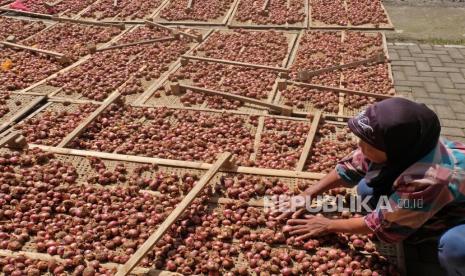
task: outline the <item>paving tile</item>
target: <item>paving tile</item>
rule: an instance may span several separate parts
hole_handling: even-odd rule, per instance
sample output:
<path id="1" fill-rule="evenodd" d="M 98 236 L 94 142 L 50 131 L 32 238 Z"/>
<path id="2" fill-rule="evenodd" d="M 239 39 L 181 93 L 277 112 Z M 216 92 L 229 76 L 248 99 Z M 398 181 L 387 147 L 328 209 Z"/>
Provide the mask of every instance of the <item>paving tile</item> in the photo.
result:
<path id="1" fill-rule="evenodd" d="M 448 106 L 440 105 L 436 105 L 435 108 L 438 115 L 441 119 L 456 119 L 456 116 L 452 109 Z"/>
<path id="2" fill-rule="evenodd" d="M 412 92 L 411 92 L 414 98 L 424 98 L 429 97 L 429 95 L 426 91 L 425 88 L 421 87 L 412 87 Z"/>
<path id="3" fill-rule="evenodd" d="M 395 90 L 398 92 L 406 92 L 410 93 L 412 91 L 412 87 L 408 86 L 398 85 L 397 84 L 395 80 Z"/>
<path id="4" fill-rule="evenodd" d="M 416 61 L 415 64 L 416 62 L 416 67 L 418 71 L 431 71 L 431 68 L 428 62 Z"/>
<path id="5" fill-rule="evenodd" d="M 465 90 L 463 89 L 457 89 L 445 88 L 441 90 L 444 92 L 442 93 L 451 94 L 465 95 Z"/>
<path id="6" fill-rule="evenodd" d="M 426 77 L 448 77 L 448 73 L 446 72 L 419 72 L 419 76 Z"/>
<path id="7" fill-rule="evenodd" d="M 449 54 L 451 58 L 456 59 L 461 59 L 465 58 L 460 51 L 456 48 L 448 48 L 446 49 Z"/>
<path id="8" fill-rule="evenodd" d="M 436 78 L 436 80 L 439 86 L 443 88 L 455 88 L 453 82 L 448 78 Z"/>
<path id="9" fill-rule="evenodd" d="M 459 129 L 465 128 L 465 121 L 461 120 L 442 119 L 441 120 L 440 118 L 441 124 L 442 126 L 454 128 L 461 128 Z"/>
<path id="10" fill-rule="evenodd" d="M 412 81 L 430 82 L 436 81 L 434 77 L 429 77 L 413 76 L 407 75 L 407 80 Z"/>
<path id="11" fill-rule="evenodd" d="M 461 84 L 459 83 L 460 84 L 455 84 L 455 87 L 458 89 L 463 89 L 465 93 L 465 84 Z"/>
<path id="12" fill-rule="evenodd" d="M 428 62 L 431 66 L 442 66 L 442 62 L 438 57 L 434 56 L 435 57 L 431 57 L 427 58 Z"/>
<path id="13" fill-rule="evenodd" d="M 422 49 L 416 44 L 412 44 L 414 45 L 408 45 L 407 47 L 411 53 L 422 53 Z"/>
<path id="14" fill-rule="evenodd" d="M 433 66 L 432 69 L 432 71 L 441 72 L 460 72 L 460 69 L 455 67 L 437 67 Z"/>
<path id="15" fill-rule="evenodd" d="M 393 71 L 393 76 L 395 80 L 407 80 L 405 75 L 404 72 L 400 71 Z"/>
<path id="16" fill-rule="evenodd" d="M 429 93 L 430 97 L 440 99 L 450 100 L 454 100 L 461 101 L 462 100 L 460 96 L 461 95 L 454 94 L 436 93 Z"/>
<path id="17" fill-rule="evenodd" d="M 454 128 L 446 127 L 442 127 L 441 130 L 441 134 L 447 136 L 454 136 L 461 137 L 465 136 L 465 135 L 464 131 L 460 128 Z"/>
<path id="18" fill-rule="evenodd" d="M 456 113 L 456 114 L 458 120 L 462 120 L 462 121 L 465 125 L 465 113 Z"/>
<path id="19" fill-rule="evenodd" d="M 410 52 L 408 49 L 404 48 L 405 49 L 401 49 L 397 50 L 398 53 L 400 57 L 411 57 L 411 53 Z"/>
<path id="20" fill-rule="evenodd" d="M 418 97 L 419 98 L 415 97 L 414 99 L 419 102 L 429 105 L 433 105 L 431 106 L 436 110 L 435 106 L 437 106 L 441 105 L 446 106 L 448 105 L 448 101 L 444 100 L 445 99 L 440 99 L 432 98 L 428 96 L 429 97 L 424 98 Z"/>
<path id="21" fill-rule="evenodd" d="M 454 112 L 463 113 L 465 113 L 465 103 L 461 101 L 449 101 L 449 105 Z"/>
<path id="22" fill-rule="evenodd" d="M 423 53 L 427 54 L 440 55 L 449 55 L 449 53 L 444 49 L 440 49 L 442 50 L 436 49 L 438 50 L 423 50 Z"/>
<path id="23" fill-rule="evenodd" d="M 453 60 L 450 56 L 446 55 L 437 55 L 438 58 L 443 62 L 453 62 Z"/>
<path id="24" fill-rule="evenodd" d="M 416 68 L 417 67 L 411 66 L 407 67 L 402 67 L 402 69 L 406 75 L 407 76 L 418 76 L 419 74 Z"/>
<path id="25" fill-rule="evenodd" d="M 430 50 L 434 49 L 432 47 L 432 45 L 428 44 L 420 44 L 419 47 L 423 50 Z"/>
<path id="26" fill-rule="evenodd" d="M 388 52 L 389 52 L 389 56 L 391 60 L 396 60 L 400 59 L 400 58 L 397 52 L 396 53 L 394 49 L 389 49 Z"/>
<path id="27" fill-rule="evenodd" d="M 465 63 L 461 63 L 453 62 L 454 63 L 448 62 L 444 62 L 442 66 L 448 67 L 452 67 L 461 69 L 465 68 Z"/>
<path id="28" fill-rule="evenodd" d="M 423 87 L 423 83 L 420 81 L 406 81 L 398 80 L 400 81 L 395 81 L 396 86 L 397 85 L 404 86 L 412 86 Z"/>
<path id="29" fill-rule="evenodd" d="M 424 82 L 424 86 L 426 90 L 426 91 L 431 92 L 440 92 L 441 90 L 441 89 L 438 83 L 436 82 Z"/>
<path id="30" fill-rule="evenodd" d="M 453 83 L 458 83 L 462 84 L 465 83 L 465 79 L 461 73 L 449 73 L 450 79 L 451 79 Z"/>
<path id="31" fill-rule="evenodd" d="M 465 137 L 456 136 L 446 135 L 446 136 L 449 140 L 456 141 L 460 142 L 465 143 Z"/>
<path id="32" fill-rule="evenodd" d="M 415 66 L 415 62 L 414 61 L 400 60 L 394 60 L 390 63 L 394 66 Z"/>

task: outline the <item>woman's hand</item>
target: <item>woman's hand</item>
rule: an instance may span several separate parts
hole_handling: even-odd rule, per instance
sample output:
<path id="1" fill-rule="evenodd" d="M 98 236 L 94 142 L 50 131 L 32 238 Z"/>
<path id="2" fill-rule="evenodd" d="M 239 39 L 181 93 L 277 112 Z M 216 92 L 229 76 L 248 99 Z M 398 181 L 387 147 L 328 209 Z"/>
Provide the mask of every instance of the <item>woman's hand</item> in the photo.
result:
<path id="1" fill-rule="evenodd" d="M 330 172 L 317 183 L 309 187 L 309 188 L 299 195 L 301 199 L 305 199 L 302 206 L 291 206 L 292 204 L 297 202 L 297 200 L 292 200 L 292 196 L 286 200 L 279 201 L 277 207 L 278 211 L 273 214 L 275 220 L 279 220 L 278 221 L 291 218 L 296 219 L 305 212 L 305 205 L 306 201 L 310 200 L 323 193 L 331 189 L 340 187 L 344 187 L 346 184 L 339 175 L 336 170 L 333 170 Z"/>
<path id="2" fill-rule="evenodd" d="M 291 235 L 298 235 L 297 240 L 302 240 L 331 233 L 365 234 L 373 233 L 373 231 L 369 228 L 365 222 L 364 217 L 351 218 L 347 219 L 329 219 L 322 216 L 305 215 L 305 219 L 292 219 L 288 221 L 288 225 L 284 226 L 283 232 L 287 232 Z"/>
<path id="3" fill-rule="evenodd" d="M 299 195 L 294 197 L 290 197 L 280 200 L 276 206 L 277 211 L 275 212 L 274 217 L 275 220 L 280 221 L 286 219 L 291 218 L 295 219 L 305 212 L 305 206 L 307 200 L 311 200 L 317 193 L 313 187 L 311 187 Z M 298 196 L 299 200 L 295 200 Z"/>
<path id="4" fill-rule="evenodd" d="M 304 240 L 308 239 L 312 237 L 319 236 L 330 233 L 331 229 L 332 220 L 321 216 L 306 215 L 304 219 L 292 219 L 287 222 L 289 226 L 285 227 L 283 231 L 287 232 L 291 235 L 298 235 L 297 240 Z"/>

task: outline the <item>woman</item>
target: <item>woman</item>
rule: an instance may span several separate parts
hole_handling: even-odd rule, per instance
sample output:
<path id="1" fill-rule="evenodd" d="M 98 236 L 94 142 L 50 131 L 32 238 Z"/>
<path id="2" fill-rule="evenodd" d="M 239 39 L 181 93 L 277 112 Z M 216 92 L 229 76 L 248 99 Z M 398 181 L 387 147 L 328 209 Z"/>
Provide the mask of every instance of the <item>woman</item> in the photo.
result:
<path id="1" fill-rule="evenodd" d="M 291 227 L 286 227 L 291 235 L 297 235 L 299 239 L 307 239 L 314 236 L 335 232 L 362 234 L 375 233 L 380 240 L 391 243 L 399 242 L 407 238 L 419 240 L 425 238 L 440 237 L 438 251 L 440 262 L 450 275 L 465 275 L 465 145 L 440 138 L 440 124 L 436 114 L 425 106 L 400 98 L 392 98 L 373 105 L 356 117 L 349 120 L 348 126 L 360 140 L 358 149 L 338 163 L 335 169 L 315 185 L 306 190 L 303 195 L 313 197 L 333 188 L 344 186 L 354 186 L 358 184 L 357 191 L 362 197 L 371 196 L 370 203 L 375 206 L 381 196 L 387 196 L 392 209 L 382 208 L 376 209 L 364 217 L 334 220 L 316 216 L 305 216 L 305 219 L 298 219 L 295 212 L 288 223 Z M 279 215 L 278 220 L 290 216 L 290 212 Z"/>

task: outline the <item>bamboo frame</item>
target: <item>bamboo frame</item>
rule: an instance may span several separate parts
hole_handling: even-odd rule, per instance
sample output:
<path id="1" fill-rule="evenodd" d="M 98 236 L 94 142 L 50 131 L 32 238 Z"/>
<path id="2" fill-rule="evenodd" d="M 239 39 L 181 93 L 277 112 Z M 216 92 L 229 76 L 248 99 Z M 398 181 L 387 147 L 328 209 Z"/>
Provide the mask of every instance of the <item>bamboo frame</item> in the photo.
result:
<path id="1" fill-rule="evenodd" d="M 182 214 L 192 203 L 196 197 L 200 194 L 214 176 L 223 166 L 228 165 L 231 154 L 226 152 L 220 155 L 217 160 L 207 172 L 202 177 L 191 190 L 157 229 L 142 245 L 130 258 L 123 266 L 118 269 L 116 276 L 128 275 L 163 236 Z"/>
<path id="2" fill-rule="evenodd" d="M 171 74 L 178 70 L 181 65 L 180 63 L 181 57 L 179 59 L 172 64 L 172 68 L 166 72 L 155 82 L 144 92 L 140 95 L 138 99 L 137 98 L 133 104 L 133 105 L 137 106 L 139 105 L 143 105 L 156 91 L 158 89 L 162 86 L 164 82 L 168 79 Z M 208 38 L 213 32 L 213 30 L 209 30 L 202 36 L 202 40 L 204 40 Z M 198 44 L 194 46 L 185 54 L 189 54 L 199 46 L 201 44 Z M 163 26 L 169 29 L 171 28 L 169 27 Z"/>
<path id="3" fill-rule="evenodd" d="M 34 148 L 40 148 L 40 149 L 58 154 L 66 154 L 89 157 L 95 157 L 114 160 L 140 163 L 155 164 L 167 166 L 188 168 L 206 170 L 210 169 L 212 165 L 208 163 L 189 161 L 185 161 L 148 157 L 127 155 L 112 153 L 101 152 L 85 150 L 80 150 L 65 148 L 61 148 L 49 146 L 33 144 L 30 144 L 29 147 Z M 303 172 L 284 170 L 271 169 L 252 167 L 236 166 L 238 167 L 232 167 L 224 168 L 220 171 L 229 172 L 251 174 L 267 176 L 309 179 L 317 180 L 323 178 L 326 174 L 319 173 Z"/>
<path id="4" fill-rule="evenodd" d="M 298 38 L 300 32 L 290 31 L 287 32 L 281 31 L 282 34 L 285 35 L 288 41 L 288 47 L 286 55 L 282 63 L 282 68 L 287 68 L 287 66 L 286 66 L 289 61 L 292 52 L 296 44 L 295 44 Z M 216 29 L 212 32 L 215 33 L 217 32 L 222 33 L 227 33 L 231 34 L 235 33 L 235 30 L 231 29 Z M 262 32 L 267 31 L 265 30 L 246 30 L 251 33 L 255 33 L 259 36 L 261 31 Z M 203 45 L 207 40 L 205 39 L 206 40 L 199 45 L 198 44 L 198 48 L 202 47 Z M 202 57 L 204 56 L 199 56 Z M 285 73 L 287 72 L 282 72 Z"/>
<path id="5" fill-rule="evenodd" d="M 230 93 L 218 91 L 211 89 L 181 84 L 177 83 L 177 84 L 172 85 L 172 90 L 175 94 L 179 88 L 183 89 L 187 89 L 207 94 L 212 95 L 216 95 L 231 99 L 249 103 L 256 105 L 265 107 L 269 109 L 277 112 L 284 115 L 288 116 L 292 114 L 292 108 L 287 106 L 279 105 L 274 104 L 259 100 Z"/>
<path id="6" fill-rule="evenodd" d="M 388 13 L 383 4 L 380 0 L 380 4 L 387 18 L 388 23 L 383 23 L 377 27 L 372 23 L 361 25 L 352 25 L 348 17 L 348 25 L 337 25 L 333 24 L 333 25 L 326 24 L 322 22 L 318 22 L 319 25 L 315 25 L 310 11 L 310 22 L 309 29 L 315 29 L 338 30 L 362 30 L 360 31 L 369 30 L 393 30 L 395 29 L 390 18 Z M 344 6 L 346 10 L 348 9 L 346 0 L 343 0 Z M 311 10 L 311 3 L 310 5 L 309 4 Z"/>
<path id="7" fill-rule="evenodd" d="M 56 77 L 60 74 L 66 73 L 67 72 L 82 64 L 87 61 L 91 58 L 90 54 L 80 58 L 79 60 L 72 64 L 68 66 L 37 82 L 25 88 L 20 91 L 21 94 L 28 94 L 28 90 L 29 91 L 47 82 L 47 81 Z M 121 33 L 114 37 L 108 42 L 102 45 L 102 47 L 107 45 L 111 45 L 114 41 L 116 41 L 126 34 L 132 28 L 128 28 L 121 32 Z"/>
<path id="8" fill-rule="evenodd" d="M 100 52 L 110 50 L 122 48 L 139 45 L 143 45 L 150 44 L 158 42 L 162 42 L 176 40 L 176 37 L 161 37 L 163 38 L 152 39 L 148 40 L 140 41 L 129 43 L 116 45 L 104 47 L 96 49 L 96 52 Z"/>
<path id="9" fill-rule="evenodd" d="M 383 52 L 372 57 L 363 59 L 361 60 L 344 64 L 335 65 L 316 70 L 310 71 L 302 71 L 298 72 L 299 78 L 299 79 L 303 81 L 307 80 L 312 77 L 320 74 L 337 70 L 350 68 L 374 62 L 376 63 L 380 63 L 385 62 L 386 58 L 386 57 Z"/>
<path id="10" fill-rule="evenodd" d="M 252 22 L 246 22 L 246 23 L 235 20 L 235 16 L 237 12 L 241 0 L 239 0 L 227 24 L 228 28 L 234 28 L 257 29 L 265 29 L 269 28 L 274 29 L 288 29 L 286 30 L 295 29 L 299 30 L 303 29 L 307 29 L 309 17 L 309 5 L 307 0 L 302 0 L 304 5 L 303 10 L 304 14 L 304 18 L 303 22 L 295 23 L 291 25 L 287 22 L 281 25 L 273 24 L 268 24 L 264 25 L 260 24 L 256 24 Z M 289 8 L 289 1 L 286 2 Z M 265 10 L 261 10 L 262 12 Z"/>
<path id="11" fill-rule="evenodd" d="M 50 19 L 53 21 L 62 22 L 68 22 L 72 23 L 83 24 L 99 26 L 110 27 L 114 26 L 118 27 L 123 30 L 125 29 L 125 28 L 124 24 L 113 23 L 109 22 L 102 22 L 89 20 L 79 19 L 68 18 L 62 17 L 54 16 Z"/>
<path id="12" fill-rule="evenodd" d="M 248 67 L 260 69 L 272 70 L 282 72 L 286 72 L 290 71 L 286 68 L 280 67 L 276 67 L 264 65 L 242 62 L 226 60 L 222 59 L 218 59 L 202 57 L 189 55 L 182 55 L 181 60 L 181 64 L 183 64 L 183 59 L 186 60 L 197 60 L 201 61 L 218 63 L 232 65 Z"/>
<path id="13" fill-rule="evenodd" d="M 300 157 L 296 168 L 297 171 L 303 171 L 306 162 L 313 144 L 314 139 L 322 116 L 322 112 L 321 111 L 317 111 L 314 117 L 305 143 Z"/>
<path id="14" fill-rule="evenodd" d="M 62 62 L 65 63 L 69 61 L 69 58 L 64 54 L 52 51 L 36 48 L 23 45 L 5 41 L 0 41 L 0 44 L 2 44 L 7 47 L 20 49 L 47 55 L 58 59 Z"/>
<path id="15" fill-rule="evenodd" d="M 0 7 L 0 11 L 6 12 L 10 12 L 24 15 L 33 17 L 37 17 L 41 18 L 50 19 L 52 18 L 52 15 L 39 13 L 23 11 L 19 10 L 2 7 Z"/>
<path id="16" fill-rule="evenodd" d="M 115 101 L 120 98 L 121 94 L 117 92 L 114 92 L 106 99 L 104 103 L 103 103 L 93 112 L 70 133 L 58 144 L 58 147 L 66 147 L 67 144 L 76 137 L 82 133 L 89 124 L 91 124 L 94 119 L 98 116 L 111 104 Z"/>
<path id="17" fill-rule="evenodd" d="M 372 97 L 380 99 L 386 99 L 391 98 L 394 96 L 384 94 L 380 94 L 362 91 L 353 90 L 344 88 L 340 88 L 336 87 L 326 86 L 311 84 L 301 82 L 291 81 L 290 80 L 286 83 L 298 86 L 317 89 L 328 90 L 332 91 L 337 92 L 352 94 L 356 95 Z"/>
<path id="18" fill-rule="evenodd" d="M 167 0 L 162 6 L 157 13 L 158 14 L 153 15 L 151 18 L 157 21 L 157 23 L 170 25 L 175 25 L 198 26 L 226 26 L 231 15 L 239 0 L 234 0 L 231 4 L 231 6 L 228 11 L 224 14 L 223 18 L 210 19 L 208 22 L 203 21 L 189 20 L 171 21 L 161 18 L 160 14 L 163 9 L 167 8 L 170 4 L 170 0 Z"/>
<path id="19" fill-rule="evenodd" d="M 31 34 L 31 35 L 20 40 L 16 40 L 16 38 L 12 41 L 10 42 L 22 42 L 26 41 L 43 32 L 47 31 L 52 28 L 58 23 L 54 22 L 50 22 L 47 20 L 32 18 L 17 18 L 16 16 L 12 16 L 2 15 L 3 18 L 5 18 L 22 21 L 27 21 L 30 23 L 25 27 L 30 27 L 30 25 L 40 22 L 46 25 L 47 26 L 43 29 L 35 33 Z M 9 41 L 8 39 L 5 40 Z"/>
<path id="20" fill-rule="evenodd" d="M 161 24 L 152 21 L 146 20 L 145 19 L 144 23 L 150 25 L 160 28 L 166 29 L 167 30 L 174 34 L 178 34 L 177 33 L 184 35 L 183 36 L 189 37 L 197 41 L 198 42 L 202 41 L 202 39 L 203 39 L 201 35 L 197 36 L 189 33 L 174 29 L 173 27 L 165 26 Z"/>
<path id="21" fill-rule="evenodd" d="M 193 8 L 194 0 L 188 0 L 187 7 L 188 10 L 191 10 Z"/>

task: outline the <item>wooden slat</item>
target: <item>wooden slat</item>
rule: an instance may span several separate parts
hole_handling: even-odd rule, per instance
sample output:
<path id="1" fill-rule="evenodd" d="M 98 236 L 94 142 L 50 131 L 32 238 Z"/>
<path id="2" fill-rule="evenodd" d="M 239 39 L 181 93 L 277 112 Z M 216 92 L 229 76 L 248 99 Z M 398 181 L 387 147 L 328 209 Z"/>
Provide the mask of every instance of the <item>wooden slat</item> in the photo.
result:
<path id="1" fill-rule="evenodd" d="M 223 97 L 241 101 L 265 107 L 269 109 L 280 113 L 284 115 L 292 115 L 292 107 L 282 105 L 278 105 L 267 102 L 262 101 L 255 99 L 234 94 L 201 87 L 191 86 L 190 85 L 178 84 L 180 88 L 187 89 L 211 95 L 221 96 Z"/>
<path id="2" fill-rule="evenodd" d="M 255 161 L 256 159 L 256 155 L 258 152 L 259 147 L 261 139 L 261 135 L 263 131 L 265 118 L 264 116 L 260 116 L 258 120 L 258 124 L 255 136 L 254 143 L 254 151 L 251 156 L 251 160 Z"/>
<path id="3" fill-rule="evenodd" d="M 305 164 L 310 152 L 313 142 L 315 136 L 319 125 L 322 114 L 322 113 L 319 109 L 315 114 L 305 143 L 299 160 L 297 164 L 296 170 L 299 171 L 303 171 Z"/>
<path id="4" fill-rule="evenodd" d="M 25 138 L 18 132 L 16 131 L 12 131 L 5 136 L 0 139 L 0 148 L 7 146 L 12 147 L 10 148 L 21 149 L 27 147 L 27 143 Z"/>
<path id="5" fill-rule="evenodd" d="M 9 42 L 5 41 L 0 41 L 0 44 L 2 44 L 8 47 L 20 49 L 34 52 L 43 54 L 54 57 L 59 59 L 63 59 L 66 58 L 64 54 L 56 52 L 43 49 L 36 48 L 23 45 Z"/>
<path id="6" fill-rule="evenodd" d="M 79 126 L 70 133 L 62 140 L 58 146 L 59 147 L 64 147 L 73 139 L 82 133 L 89 124 L 101 113 L 111 104 L 121 96 L 122 95 L 118 92 L 114 92 L 106 99 L 104 103 L 103 103 L 82 122 L 79 125 Z"/>
<path id="7" fill-rule="evenodd" d="M 184 36 L 194 39 L 194 40 L 199 42 L 202 41 L 202 35 L 195 35 L 185 32 L 178 30 L 172 27 L 166 26 L 163 25 L 152 21 L 146 20 L 143 22 L 149 25 L 155 26 L 159 28 L 165 29 L 169 31 L 174 34 L 176 34 L 178 33 L 183 35 Z"/>
<path id="8" fill-rule="evenodd" d="M 262 12 L 267 10 L 270 3 L 270 0 L 264 0 L 264 2 L 261 9 Z"/>
<path id="9" fill-rule="evenodd" d="M 292 84 L 298 86 L 312 88 L 317 89 L 328 90 L 338 92 L 347 93 L 357 95 L 372 97 L 380 99 L 386 99 L 391 98 L 394 96 L 384 94 L 380 94 L 368 92 L 354 90 L 343 88 L 326 86 L 311 84 L 301 82 L 291 81 L 287 81 L 288 84 Z"/>
<path id="10" fill-rule="evenodd" d="M 35 260 L 47 261 L 54 260 L 60 263 L 64 263 L 62 262 L 66 261 L 58 256 L 52 256 L 48 254 L 36 252 L 22 251 L 13 251 L 0 249 L 0 256 L 7 257 L 13 257 L 24 256 L 27 258 Z M 139 275 L 144 275 L 149 272 L 148 268 L 137 267 L 133 271 L 134 274 Z M 157 275 L 161 276 L 163 275 L 167 276 L 176 275 L 181 275 L 176 273 L 174 273 L 169 271 L 157 270 L 156 269 Z M 121 264 L 111 263 L 102 263 L 101 266 L 108 269 L 118 268 Z"/>
<path id="11" fill-rule="evenodd" d="M 194 0 L 188 0 L 187 7 L 188 10 L 192 10 L 194 2 Z"/>
<path id="12" fill-rule="evenodd" d="M 46 96 L 39 96 L 37 97 L 25 106 L 19 111 L 17 112 L 3 124 L 0 127 L 0 132 L 4 130 L 25 115 L 25 113 L 26 113 L 33 108 L 38 104 L 44 100 L 45 100 Z"/>
<path id="13" fill-rule="evenodd" d="M 33 144 L 30 144 L 29 147 L 34 148 L 39 148 L 45 151 L 52 152 L 58 154 L 67 154 L 88 157 L 95 157 L 103 159 L 141 163 L 154 164 L 165 166 L 180 167 L 205 170 L 210 169 L 212 165 L 208 163 L 188 161 L 165 159 L 150 157 L 128 155 L 93 151 L 89 150 L 83 150 L 64 148 Z M 225 168 L 221 170 L 227 172 L 250 174 L 279 177 L 310 179 L 317 180 L 323 178 L 326 174 L 319 173 L 305 172 L 271 169 L 237 166 L 239 167 Z"/>
<path id="14" fill-rule="evenodd" d="M 281 67 L 277 67 L 250 63 L 234 61 L 229 60 L 219 59 L 209 58 L 196 56 L 188 55 L 183 55 L 182 58 L 189 60 L 197 60 L 201 61 L 218 63 L 225 64 L 241 66 L 254 68 L 272 70 L 272 71 L 287 72 L 289 71 L 289 69 Z"/>
<path id="15" fill-rule="evenodd" d="M 207 172 L 202 177 L 191 190 L 157 229 L 142 245 L 123 266 L 118 269 L 116 276 L 123 276 L 128 275 L 164 235 L 168 230 L 191 204 L 196 197 L 200 194 L 213 177 L 219 170 L 222 167 L 228 163 L 232 153 L 223 153 Z"/>
<path id="16" fill-rule="evenodd" d="M 53 21 L 62 22 L 67 22 L 74 23 L 91 25 L 109 27 L 118 27 L 122 29 L 126 28 L 125 27 L 124 24 L 115 23 L 109 22 L 102 22 L 90 20 L 78 19 L 69 18 L 63 17 L 54 16 L 51 18 Z"/>
<path id="17" fill-rule="evenodd" d="M 96 49 L 96 52 L 98 52 L 116 49 L 128 47 L 137 45 L 141 45 L 150 44 L 158 42 L 171 41 L 177 39 L 174 37 L 164 37 L 160 38 L 141 41 L 134 42 L 130 43 L 115 45 Z"/>
<path id="18" fill-rule="evenodd" d="M 28 16 L 34 17 L 38 17 L 42 18 L 51 19 L 52 17 L 52 15 L 45 14 L 39 13 L 30 12 L 13 9 L 8 8 L 0 7 L 0 11 L 7 12 L 11 12 Z"/>
<path id="19" fill-rule="evenodd" d="M 350 68 L 374 62 L 379 63 L 384 62 L 386 59 L 384 53 L 380 53 L 375 56 L 357 61 L 344 64 L 336 65 L 316 70 L 312 71 L 302 71 L 298 72 L 298 76 L 299 80 L 304 81 L 305 81 L 314 76 L 333 71 L 343 69 Z"/>

